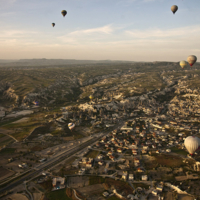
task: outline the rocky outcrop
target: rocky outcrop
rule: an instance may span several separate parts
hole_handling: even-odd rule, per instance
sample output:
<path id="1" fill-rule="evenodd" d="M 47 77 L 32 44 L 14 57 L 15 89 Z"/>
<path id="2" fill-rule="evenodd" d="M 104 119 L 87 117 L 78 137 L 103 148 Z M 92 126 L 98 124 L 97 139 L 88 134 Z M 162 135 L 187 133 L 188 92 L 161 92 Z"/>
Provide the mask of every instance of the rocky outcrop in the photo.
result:
<path id="1" fill-rule="evenodd" d="M 100 76 L 95 77 L 86 79 L 87 80 L 84 80 L 80 78 L 78 79 L 80 86 L 86 86 L 92 84 L 93 84 L 104 79 L 110 78 L 113 77 L 119 77 L 120 76 L 119 72 L 118 74 L 112 74 Z"/>
<path id="2" fill-rule="evenodd" d="M 10 86 L 10 88 L 5 91 L 4 90 L 3 97 L 4 99 L 13 100 L 14 98 L 15 103 L 18 103 L 19 101 L 19 96 L 15 94 L 15 92 Z"/>

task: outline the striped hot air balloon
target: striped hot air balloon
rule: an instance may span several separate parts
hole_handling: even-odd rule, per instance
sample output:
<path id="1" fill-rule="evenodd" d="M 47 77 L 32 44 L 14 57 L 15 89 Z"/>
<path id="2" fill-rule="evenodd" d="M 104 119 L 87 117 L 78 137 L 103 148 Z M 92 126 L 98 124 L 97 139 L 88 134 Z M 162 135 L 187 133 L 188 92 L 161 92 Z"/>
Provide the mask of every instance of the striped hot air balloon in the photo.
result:
<path id="1" fill-rule="evenodd" d="M 70 123 L 69 122 L 68 127 L 71 131 L 74 129 L 75 125 L 74 123 Z"/>

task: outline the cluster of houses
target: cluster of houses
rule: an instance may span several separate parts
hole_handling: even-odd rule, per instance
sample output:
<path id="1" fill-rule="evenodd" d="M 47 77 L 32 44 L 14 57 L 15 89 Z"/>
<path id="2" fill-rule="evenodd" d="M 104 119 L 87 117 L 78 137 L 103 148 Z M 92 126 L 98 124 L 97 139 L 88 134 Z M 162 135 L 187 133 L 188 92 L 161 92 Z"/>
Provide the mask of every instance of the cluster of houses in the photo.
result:
<path id="1" fill-rule="evenodd" d="M 95 148 L 104 151 L 106 150 L 108 156 L 110 160 L 115 161 L 116 161 L 116 155 L 131 154 L 129 155 L 137 156 L 141 154 L 147 154 L 152 152 L 158 153 L 171 152 L 170 146 L 171 147 L 175 145 L 182 145 L 184 141 L 185 136 L 184 133 L 180 133 L 176 135 L 169 134 L 166 132 L 156 130 L 152 132 L 148 130 L 147 129 L 146 125 L 133 125 L 138 123 L 137 121 L 133 120 L 132 122 L 128 121 L 129 125 L 131 123 L 134 128 L 130 128 L 132 129 L 131 131 L 129 127 L 125 132 L 125 127 L 123 126 L 120 130 L 116 130 L 112 132 L 109 136 L 106 136 L 96 143 Z M 139 122 L 143 122 L 145 121 L 141 121 Z"/>

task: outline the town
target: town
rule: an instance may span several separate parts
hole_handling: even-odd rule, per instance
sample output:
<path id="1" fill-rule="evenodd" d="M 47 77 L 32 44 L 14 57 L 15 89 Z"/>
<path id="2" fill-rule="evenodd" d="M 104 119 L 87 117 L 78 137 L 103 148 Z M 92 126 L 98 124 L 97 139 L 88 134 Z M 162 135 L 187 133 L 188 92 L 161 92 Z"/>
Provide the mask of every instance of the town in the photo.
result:
<path id="1" fill-rule="evenodd" d="M 90 75 L 86 79 L 84 73 L 73 72 L 77 76 L 70 74 L 71 80 L 67 80 L 67 75 L 62 68 L 52 73 L 59 73 L 58 81 L 49 86 L 37 88 L 34 92 L 26 93 L 24 97 L 22 91 L 18 92 L 13 83 L 2 84 L 2 105 L 0 109 L 1 120 L 0 125 L 1 165 L 0 169 L 1 179 L 0 198 L 5 200 L 17 198 L 32 199 L 106 199 L 110 200 L 115 199 L 156 199 L 183 199 L 188 200 L 198 199 L 200 195 L 199 185 L 200 181 L 200 157 L 197 150 L 192 157 L 183 143 L 188 136 L 200 137 L 200 94 L 197 85 L 200 70 L 179 70 L 176 63 L 154 63 L 126 64 L 122 67 L 114 64 L 115 69 L 110 73 Z M 30 72 L 31 76 L 38 76 L 42 70 L 37 68 Z M 138 64 L 147 68 L 146 72 L 138 70 Z M 67 125 L 71 123 L 75 125 L 71 130 Z M 16 73 L 20 74 L 23 69 L 19 69 Z M 161 72 L 160 66 L 166 66 Z M 9 70 L 2 68 L 5 74 Z M 156 67 L 151 73 L 152 65 Z M 64 87 L 66 81 L 70 82 Z M 49 80 L 52 74 L 48 74 Z M 26 68 L 26 73 L 30 73 Z M 5 101 L 6 97 L 10 101 Z"/>

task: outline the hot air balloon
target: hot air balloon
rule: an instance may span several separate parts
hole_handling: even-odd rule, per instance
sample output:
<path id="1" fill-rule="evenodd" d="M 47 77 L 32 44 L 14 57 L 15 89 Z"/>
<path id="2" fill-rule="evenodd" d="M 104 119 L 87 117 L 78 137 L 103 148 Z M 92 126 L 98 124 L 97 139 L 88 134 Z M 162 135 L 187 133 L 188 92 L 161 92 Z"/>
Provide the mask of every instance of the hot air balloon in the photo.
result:
<path id="1" fill-rule="evenodd" d="M 178 10 L 178 6 L 177 5 L 173 5 L 172 7 L 171 5 L 171 10 L 173 13 L 174 15 L 177 10 Z"/>
<path id="2" fill-rule="evenodd" d="M 69 123 L 68 126 L 68 128 L 72 131 L 75 126 L 75 124 L 73 123 Z"/>
<path id="3" fill-rule="evenodd" d="M 185 139 L 184 144 L 185 146 L 188 151 L 191 155 L 193 155 L 195 151 L 199 148 L 200 144 L 200 139 L 198 137 L 194 136 L 189 136 Z"/>
<path id="4" fill-rule="evenodd" d="M 88 97 L 92 100 L 94 98 L 93 95 L 91 95 Z"/>
<path id="5" fill-rule="evenodd" d="M 186 61 L 182 60 L 183 61 L 179 61 L 181 62 L 179 63 L 182 69 L 187 65 Z"/>
<path id="6" fill-rule="evenodd" d="M 194 65 L 197 60 L 197 57 L 195 55 L 191 55 L 189 56 L 188 56 L 187 60 L 191 67 L 193 66 L 193 63 Z"/>
<path id="7" fill-rule="evenodd" d="M 66 10 L 62 10 L 61 13 L 63 16 L 64 18 L 67 13 L 67 11 Z"/>
<path id="8" fill-rule="evenodd" d="M 55 23 L 52 23 L 53 28 L 55 25 Z"/>

